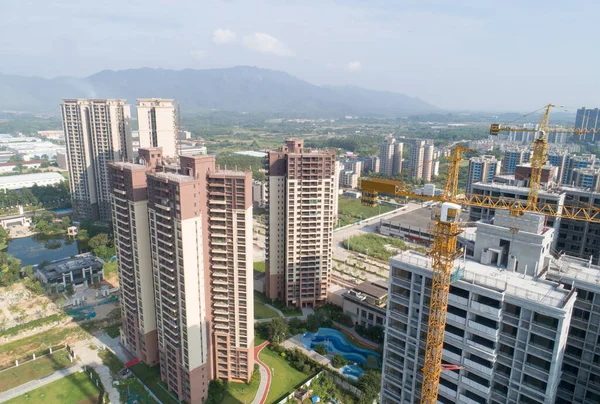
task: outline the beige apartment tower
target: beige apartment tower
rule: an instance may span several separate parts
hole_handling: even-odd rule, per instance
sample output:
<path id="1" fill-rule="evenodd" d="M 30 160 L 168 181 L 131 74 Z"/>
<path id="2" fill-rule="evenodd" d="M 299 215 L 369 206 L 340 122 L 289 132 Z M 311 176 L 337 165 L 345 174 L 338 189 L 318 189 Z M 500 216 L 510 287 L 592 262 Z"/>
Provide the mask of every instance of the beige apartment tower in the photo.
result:
<path id="1" fill-rule="evenodd" d="M 70 186 L 73 209 L 73 215 L 75 219 L 88 219 L 106 221 L 110 221 L 111 206 L 108 167 L 108 163 L 112 161 L 126 161 L 132 158 L 132 150 L 130 106 L 125 104 L 125 100 L 115 99 L 65 99 L 61 106 L 62 120 L 66 143 L 67 160 L 70 179 Z"/>
<path id="2" fill-rule="evenodd" d="M 252 198 L 251 194 L 252 180 L 250 173 L 217 170 L 214 156 L 181 156 L 179 165 L 170 163 L 163 155 L 160 147 L 139 150 L 140 162 L 135 169 L 146 173 L 147 218 L 145 222 L 136 220 L 135 225 L 149 228 L 149 253 L 154 282 L 154 307 L 156 315 L 157 347 L 162 379 L 170 390 L 183 402 L 200 403 L 206 400 L 209 381 L 217 377 L 225 380 L 246 381 L 250 379 L 254 366 L 252 353 L 254 338 L 253 313 Z"/>
<path id="3" fill-rule="evenodd" d="M 175 107 L 172 99 L 150 98 L 140 98 L 136 107 L 137 111 L 139 140 L 140 144 L 140 148 L 161 147 L 163 151 L 163 155 L 169 157 L 175 157 L 177 154 L 177 119 Z"/>
<path id="4" fill-rule="evenodd" d="M 333 229 L 337 216 L 337 194 L 336 159 L 334 151 L 305 149 L 301 140 L 288 140 L 280 151 L 270 151 L 268 157 L 268 202 L 267 209 L 268 227 L 266 243 L 267 248 L 266 263 L 266 287 L 267 297 L 284 301 L 288 306 L 311 307 L 325 303 L 331 274 L 332 258 L 331 250 Z"/>
<path id="5" fill-rule="evenodd" d="M 148 220 L 148 203 L 146 174 L 152 167 L 126 162 L 113 162 L 108 164 L 112 188 L 112 219 L 118 267 L 122 321 L 121 334 L 121 343 L 141 361 L 151 366 L 158 364 L 158 355 L 156 317 L 153 273 L 152 269 Z"/>

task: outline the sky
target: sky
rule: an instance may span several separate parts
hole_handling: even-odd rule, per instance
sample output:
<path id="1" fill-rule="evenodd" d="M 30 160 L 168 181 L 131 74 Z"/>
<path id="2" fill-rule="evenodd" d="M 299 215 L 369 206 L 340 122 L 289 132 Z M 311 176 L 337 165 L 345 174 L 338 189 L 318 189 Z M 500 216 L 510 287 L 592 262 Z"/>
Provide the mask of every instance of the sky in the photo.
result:
<path id="1" fill-rule="evenodd" d="M 531 111 L 551 102 L 569 107 L 600 107 L 600 53 L 597 49 L 597 39 L 600 35 L 600 1 L 520 0 L 369 0 L 252 0 L 0 0 L 0 73 L 51 77 L 62 76 L 84 77 L 105 69 L 117 70 L 144 67 L 176 69 L 197 69 L 250 66 L 281 70 L 317 85 L 351 85 L 403 93 L 421 99 L 448 110 L 497 111 Z"/>

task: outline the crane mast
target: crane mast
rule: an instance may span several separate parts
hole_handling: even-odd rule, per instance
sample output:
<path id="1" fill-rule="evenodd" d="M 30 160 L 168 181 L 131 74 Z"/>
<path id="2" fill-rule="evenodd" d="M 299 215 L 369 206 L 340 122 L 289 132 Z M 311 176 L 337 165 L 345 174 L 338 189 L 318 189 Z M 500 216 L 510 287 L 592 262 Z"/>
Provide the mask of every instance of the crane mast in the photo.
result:
<path id="1" fill-rule="evenodd" d="M 443 370 L 449 370 L 442 363 L 443 347 L 449 291 L 457 252 L 457 237 L 461 232 L 459 220 L 461 205 L 507 210 L 516 216 L 528 212 L 560 218 L 600 223 L 600 209 L 591 205 L 581 206 L 568 206 L 537 202 L 542 170 L 545 162 L 547 145 L 548 117 L 553 104 L 547 105 L 538 129 L 512 128 L 493 123 L 490 128 L 490 134 L 495 135 L 504 130 L 513 130 L 525 132 L 540 132 L 534 142 L 532 161 L 532 174 L 527 202 L 512 198 L 497 197 L 473 194 L 457 196 L 459 165 L 462 154 L 467 148 L 460 145 L 455 147 L 449 161 L 448 176 L 442 196 L 430 196 L 415 194 L 402 182 L 376 178 L 365 178 L 360 180 L 360 187 L 362 191 L 362 204 L 369 206 L 377 206 L 379 193 L 425 200 L 441 202 L 441 211 L 435 215 L 436 224 L 433 233 L 433 244 L 429 254 L 432 261 L 432 279 L 426 344 L 421 395 L 421 404 L 435 404 L 437 400 L 440 375 Z M 583 131 L 576 130 L 571 133 L 581 134 Z"/>

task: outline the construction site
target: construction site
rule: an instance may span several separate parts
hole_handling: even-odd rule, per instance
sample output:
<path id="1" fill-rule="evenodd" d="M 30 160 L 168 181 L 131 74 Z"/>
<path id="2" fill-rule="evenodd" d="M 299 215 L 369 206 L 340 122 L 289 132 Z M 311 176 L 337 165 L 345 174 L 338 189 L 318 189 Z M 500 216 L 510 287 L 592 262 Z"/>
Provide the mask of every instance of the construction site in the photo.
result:
<path id="1" fill-rule="evenodd" d="M 361 184 L 363 205 L 376 206 L 379 194 L 438 202 L 433 209 L 434 228 L 427 232 L 417 228 L 420 238 L 425 232 L 433 244 L 427 254 L 408 250 L 390 259 L 390 283 L 381 395 L 382 403 L 548 403 L 600 403 L 600 333 L 600 268 L 589 259 L 570 256 L 561 250 L 556 250 L 555 231 L 560 226 L 600 224 L 598 201 L 561 199 L 556 202 L 540 197 L 540 183 L 547 156 L 547 133 L 563 131 L 576 135 L 587 133 L 573 128 L 558 129 L 549 127 L 548 120 L 553 104 L 543 109 L 541 123 L 534 129 L 493 123 L 489 132 L 493 137 L 504 131 L 534 133 L 528 189 L 523 195 L 492 193 L 458 193 L 458 173 L 464 147 L 456 145 L 450 158 L 447 184 L 440 195 L 430 196 L 416 194 L 404 182 L 375 178 L 363 178 Z M 464 237 L 463 207 L 479 213 L 474 234 Z M 462 237 L 470 242 L 457 242 Z"/>

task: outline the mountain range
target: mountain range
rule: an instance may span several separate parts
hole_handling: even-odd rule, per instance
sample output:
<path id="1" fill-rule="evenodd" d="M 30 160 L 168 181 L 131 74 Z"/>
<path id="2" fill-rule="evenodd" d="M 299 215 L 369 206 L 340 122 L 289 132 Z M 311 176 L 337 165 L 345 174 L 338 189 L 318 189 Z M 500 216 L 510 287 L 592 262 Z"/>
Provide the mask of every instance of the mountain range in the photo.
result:
<path id="1" fill-rule="evenodd" d="M 230 68 L 199 70 L 190 69 L 175 70 L 144 68 L 117 71 L 105 70 L 85 78 L 61 77 L 50 79 L 0 74 L 0 111 L 19 111 L 39 113 L 58 113 L 59 105 L 64 98 L 124 98 L 134 105 L 137 98 L 173 98 L 180 102 L 182 113 L 199 112 L 214 110 L 274 114 L 284 116 L 296 115 L 325 117 L 347 115 L 372 116 L 405 116 L 418 113 L 439 112 L 440 109 L 422 100 L 393 92 L 372 90 L 351 86 L 317 86 L 283 72 L 253 67 L 234 67 Z"/>

